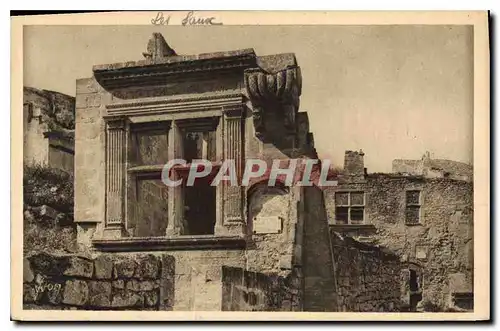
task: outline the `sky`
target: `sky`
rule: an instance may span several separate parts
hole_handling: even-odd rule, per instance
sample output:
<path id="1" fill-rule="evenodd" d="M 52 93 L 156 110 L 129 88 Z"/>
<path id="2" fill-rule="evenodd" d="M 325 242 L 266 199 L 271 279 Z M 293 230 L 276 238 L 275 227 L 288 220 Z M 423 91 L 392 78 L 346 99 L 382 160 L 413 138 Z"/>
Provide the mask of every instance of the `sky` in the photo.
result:
<path id="1" fill-rule="evenodd" d="M 223 26 L 201 27 L 165 26 L 28 26 L 24 28 L 24 86 L 56 91 L 75 96 L 75 79 L 92 77 L 92 65 L 141 60 L 149 38 L 154 31 L 162 33 L 170 46 L 179 54 L 194 54 L 251 48 L 259 55 L 294 52 L 301 68 L 303 83 L 300 110 L 308 112 L 316 147 L 321 159 L 329 158 L 335 164 L 342 166 L 345 150 L 364 150 L 366 166 L 369 172 L 390 172 L 392 160 L 397 158 L 420 159 L 427 150 L 433 157 L 472 163 L 473 135 L 473 31 L 471 26 L 415 25 L 353 26 L 319 25 L 315 26 Z"/>

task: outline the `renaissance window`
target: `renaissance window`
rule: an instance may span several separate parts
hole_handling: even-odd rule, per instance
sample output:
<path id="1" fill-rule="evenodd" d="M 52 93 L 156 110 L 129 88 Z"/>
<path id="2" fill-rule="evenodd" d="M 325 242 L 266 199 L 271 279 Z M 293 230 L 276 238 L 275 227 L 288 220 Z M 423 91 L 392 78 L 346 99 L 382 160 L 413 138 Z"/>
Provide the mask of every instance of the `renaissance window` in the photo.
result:
<path id="1" fill-rule="evenodd" d="M 421 209 L 420 200 L 420 191 L 416 190 L 406 191 L 406 202 L 405 219 L 405 224 L 410 225 L 420 224 L 420 207 Z"/>
<path id="2" fill-rule="evenodd" d="M 335 223 L 342 225 L 355 225 L 364 224 L 365 220 L 364 210 L 365 206 L 365 194 L 361 191 L 355 192 L 335 192 Z"/>

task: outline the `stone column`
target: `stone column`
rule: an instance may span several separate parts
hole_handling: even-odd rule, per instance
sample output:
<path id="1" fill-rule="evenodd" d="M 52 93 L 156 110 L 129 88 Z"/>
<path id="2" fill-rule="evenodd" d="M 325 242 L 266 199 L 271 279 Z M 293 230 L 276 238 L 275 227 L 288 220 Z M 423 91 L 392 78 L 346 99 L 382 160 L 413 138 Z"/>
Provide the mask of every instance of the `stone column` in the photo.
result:
<path id="1" fill-rule="evenodd" d="M 106 189 L 106 222 L 104 232 L 104 237 L 119 237 L 123 234 L 125 223 L 124 215 L 125 199 L 126 148 L 126 134 L 127 120 L 123 118 L 111 119 L 106 122 Z"/>
<path id="2" fill-rule="evenodd" d="M 243 105 L 236 107 L 232 107 L 229 109 L 224 109 L 223 132 L 223 160 L 235 160 L 236 175 L 239 186 L 232 186 L 229 181 L 225 181 L 223 185 L 222 204 L 222 219 L 218 219 L 215 230 L 217 234 L 242 234 L 244 230 L 245 217 L 244 216 L 244 194 L 243 187 L 240 186 L 242 174 L 242 164 L 244 159 L 243 138 Z"/>
<path id="3" fill-rule="evenodd" d="M 180 186 L 168 188 L 168 222 L 166 232 L 166 236 L 173 236 L 180 235 L 182 231 L 184 213 L 183 210 L 184 207 L 182 191 L 182 185 Z M 183 159 L 182 138 L 181 130 L 173 120 L 168 136 L 168 160 Z M 171 179 L 175 181 L 181 178 L 174 172 L 172 173 Z"/>

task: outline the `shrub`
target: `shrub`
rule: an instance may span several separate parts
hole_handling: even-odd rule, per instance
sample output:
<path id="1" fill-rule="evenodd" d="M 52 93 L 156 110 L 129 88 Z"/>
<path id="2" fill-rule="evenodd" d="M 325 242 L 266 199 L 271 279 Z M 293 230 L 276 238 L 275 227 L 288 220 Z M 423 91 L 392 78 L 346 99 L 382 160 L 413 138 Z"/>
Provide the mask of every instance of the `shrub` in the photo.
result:
<path id="1" fill-rule="evenodd" d="M 44 205 L 49 206 L 61 212 L 73 214 L 73 199 L 74 195 L 73 186 L 73 176 L 61 170 L 52 168 L 42 165 L 24 165 L 23 184 L 24 204 L 34 207 Z"/>
<path id="2" fill-rule="evenodd" d="M 43 251 L 51 252 L 60 251 L 70 252 L 74 251 L 76 243 L 76 230 L 73 223 L 73 177 L 69 174 L 61 170 L 52 168 L 42 165 L 25 165 L 23 177 L 24 209 L 23 207 L 24 244 L 23 249 L 26 255 L 34 252 Z M 54 209 L 58 212 L 55 218 L 41 217 L 39 206 L 46 205 Z"/>

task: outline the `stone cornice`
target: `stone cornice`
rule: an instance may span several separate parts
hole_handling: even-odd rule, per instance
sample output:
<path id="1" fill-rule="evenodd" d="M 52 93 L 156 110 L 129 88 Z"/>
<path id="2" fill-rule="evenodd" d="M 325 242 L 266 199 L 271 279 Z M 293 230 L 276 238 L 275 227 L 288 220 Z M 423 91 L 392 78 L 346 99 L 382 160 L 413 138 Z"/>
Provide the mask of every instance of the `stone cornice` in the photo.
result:
<path id="1" fill-rule="evenodd" d="M 229 93 L 211 93 L 195 96 L 187 95 L 168 98 L 154 98 L 138 100 L 131 102 L 123 102 L 110 104 L 106 106 L 108 117 L 132 116 L 149 115 L 155 115 L 169 113 L 175 113 L 197 111 L 219 110 L 224 111 L 242 107 L 244 101 L 243 94 L 239 91 L 233 91 Z"/>
<path id="2" fill-rule="evenodd" d="M 93 67 L 94 76 L 101 86 L 107 90 L 111 90 L 133 86 L 151 86 L 159 84 L 164 84 L 166 80 L 174 81 L 187 78 L 194 79 L 197 74 L 203 74 L 219 72 L 231 72 L 236 70 L 242 70 L 256 66 L 256 55 L 252 49 L 238 51 L 204 54 L 188 56 L 171 56 L 154 60 L 147 60 L 105 65 L 98 65 Z"/>

